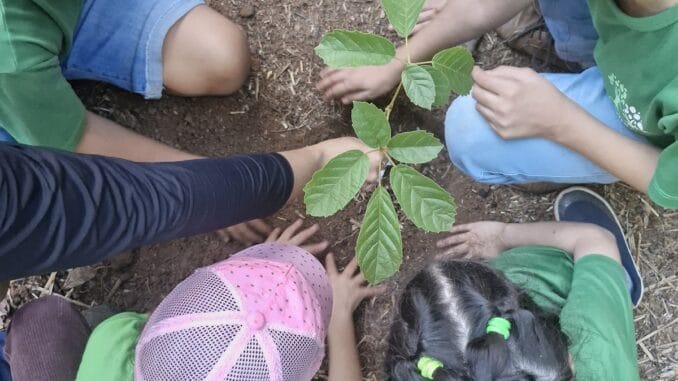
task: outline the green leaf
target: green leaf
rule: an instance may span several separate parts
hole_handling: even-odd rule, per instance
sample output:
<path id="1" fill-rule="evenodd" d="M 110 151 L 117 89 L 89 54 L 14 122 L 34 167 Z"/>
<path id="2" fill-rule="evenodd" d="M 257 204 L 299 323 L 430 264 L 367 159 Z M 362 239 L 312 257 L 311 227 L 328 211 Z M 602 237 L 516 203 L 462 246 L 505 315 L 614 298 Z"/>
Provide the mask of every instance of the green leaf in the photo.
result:
<path id="1" fill-rule="evenodd" d="M 425 131 L 411 131 L 398 134 L 391 139 L 388 143 L 388 152 L 391 157 L 403 163 L 416 164 L 426 163 L 436 158 L 444 146 L 433 134 Z"/>
<path id="2" fill-rule="evenodd" d="M 391 128 L 384 112 L 373 104 L 365 102 L 353 101 L 352 116 L 352 124 L 357 137 L 370 147 L 375 148 L 380 148 L 386 146 L 391 136 Z"/>
<path id="3" fill-rule="evenodd" d="M 436 96 L 435 89 L 435 84 L 430 74 L 423 68 L 417 65 L 408 64 L 402 74 L 402 79 L 403 87 L 410 100 L 416 105 L 426 109 L 430 110 Z"/>
<path id="4" fill-rule="evenodd" d="M 339 30 L 335 30 L 324 35 L 319 44 L 315 49 L 316 54 L 322 58 L 326 65 L 337 68 L 344 67 L 355 67 L 377 65 L 384 65 L 390 62 L 395 56 L 395 46 L 386 38 L 367 33 L 353 31 Z"/>
<path id="5" fill-rule="evenodd" d="M 394 28 L 400 37 L 404 38 L 410 35 L 415 26 L 425 0 L 382 0 L 382 4 L 387 17 L 390 23 Z"/>
<path id="6" fill-rule="evenodd" d="M 432 180 L 407 165 L 400 164 L 390 170 L 390 182 L 395 195 L 402 209 L 410 220 L 418 227 L 430 232 L 439 232 L 448 231 L 453 225 L 456 214 L 456 207 L 450 194 Z"/>
<path id="7" fill-rule="evenodd" d="M 352 150 L 341 154 L 329 161 L 325 167 L 316 172 L 304 188 L 304 201 L 308 215 L 319 217 L 326 217 L 334 214 L 346 206 L 355 196 L 361 188 L 368 176 L 370 162 L 366 154 L 358 150 Z"/>
<path id="8" fill-rule="evenodd" d="M 449 101 L 450 91 L 450 86 L 449 81 L 446 75 L 441 71 L 431 66 L 427 65 L 422 67 L 431 75 L 435 85 L 435 98 L 433 106 L 442 106 L 447 105 Z"/>
<path id="9" fill-rule="evenodd" d="M 469 93 L 473 84 L 471 76 L 471 72 L 474 64 L 474 60 L 469 50 L 463 47 L 454 47 L 439 52 L 434 56 L 432 61 L 433 67 L 442 71 L 448 78 L 451 91 L 461 95 L 465 95 Z"/>
<path id="10" fill-rule="evenodd" d="M 370 284 L 376 284 L 386 279 L 397 272 L 402 262 L 402 244 L 399 221 L 390 195 L 383 187 L 379 186 L 369 200 L 356 245 L 356 252 L 358 263 L 363 274 Z"/>

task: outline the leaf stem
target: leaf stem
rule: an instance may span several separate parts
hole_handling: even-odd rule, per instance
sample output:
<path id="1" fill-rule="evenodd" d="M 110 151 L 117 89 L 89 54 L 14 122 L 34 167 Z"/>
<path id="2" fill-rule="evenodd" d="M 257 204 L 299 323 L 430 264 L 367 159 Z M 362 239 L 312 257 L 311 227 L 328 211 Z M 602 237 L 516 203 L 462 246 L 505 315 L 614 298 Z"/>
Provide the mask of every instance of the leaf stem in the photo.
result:
<path id="1" fill-rule="evenodd" d="M 386 157 L 392 166 L 395 167 L 396 165 L 396 164 L 390 156 L 386 151 L 383 151 L 383 153 Z"/>
<path id="2" fill-rule="evenodd" d="M 413 63 L 416 65 L 422 65 L 431 64 L 434 62 L 432 61 L 422 61 L 424 62 L 419 62 Z"/>
<path id="3" fill-rule="evenodd" d="M 398 86 L 390 102 L 386 108 L 385 109 L 386 119 L 389 120 L 391 112 L 394 106 L 396 98 L 397 98 L 402 87 L 402 80 L 398 85 Z"/>

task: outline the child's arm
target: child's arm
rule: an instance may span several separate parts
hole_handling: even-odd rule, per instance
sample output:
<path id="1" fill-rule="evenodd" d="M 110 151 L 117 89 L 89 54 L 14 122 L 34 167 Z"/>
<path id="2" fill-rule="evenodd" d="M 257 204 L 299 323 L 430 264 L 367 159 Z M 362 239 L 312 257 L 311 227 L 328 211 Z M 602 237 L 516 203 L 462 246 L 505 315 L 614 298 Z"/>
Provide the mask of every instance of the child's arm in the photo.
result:
<path id="1" fill-rule="evenodd" d="M 639 142 L 624 136 L 603 124 L 574 102 L 568 98 L 547 80 L 529 68 L 500 67 L 492 70 L 483 70 L 476 67 L 472 73 L 475 84 L 472 93 L 477 102 L 477 109 L 499 136 L 505 139 L 513 139 L 539 137 L 550 140 L 567 147 L 581 154 L 611 174 L 632 186 L 639 191 L 646 193 L 656 168 L 660 151 L 651 145 Z"/>
<path id="2" fill-rule="evenodd" d="M 451 230 L 451 236 L 437 242 L 438 248 L 444 248 L 446 254 L 476 259 L 487 259 L 495 257 L 505 250 L 520 246 L 539 245 L 556 247 L 572 254 L 575 261 L 587 255 L 594 254 L 604 255 L 620 263 L 620 256 L 614 235 L 608 231 L 596 225 L 585 223 L 557 222 L 547 222 L 516 224 L 508 224 L 497 222 L 483 221 L 462 225 L 458 225 Z"/>
<path id="3" fill-rule="evenodd" d="M 365 280 L 361 273 L 355 274 L 358 267 L 354 257 L 342 273 L 338 272 L 333 256 L 329 254 L 326 259 L 326 266 L 333 292 L 333 309 L 328 333 L 329 351 L 329 381 L 362 381 L 362 375 L 355 337 L 353 318 L 353 312 L 363 299 L 377 295 L 385 290 L 381 287 L 373 287 L 365 286 Z"/>
<path id="4" fill-rule="evenodd" d="M 530 4 L 530 0 L 479 0 L 475 1 L 461 0 L 448 0 L 444 8 L 418 32 L 408 40 L 411 62 L 427 61 L 438 51 L 461 44 L 479 36 L 505 23 Z M 340 99 L 345 105 L 355 100 L 371 99 L 385 94 L 398 84 L 401 73 L 407 60 L 405 47 L 400 47 L 391 63 L 383 66 L 371 66 L 323 71 L 317 86 L 325 99 Z"/>

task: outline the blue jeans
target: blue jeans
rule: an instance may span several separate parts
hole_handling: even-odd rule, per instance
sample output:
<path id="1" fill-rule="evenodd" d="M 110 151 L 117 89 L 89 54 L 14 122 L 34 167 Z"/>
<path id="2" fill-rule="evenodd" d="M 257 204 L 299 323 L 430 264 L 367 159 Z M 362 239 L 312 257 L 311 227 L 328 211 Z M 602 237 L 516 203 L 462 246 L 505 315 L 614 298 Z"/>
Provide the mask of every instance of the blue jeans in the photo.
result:
<path id="1" fill-rule="evenodd" d="M 613 183 L 617 179 L 580 154 L 546 139 L 537 138 L 505 140 L 498 136 L 483 117 L 476 111 L 474 99 L 470 96 L 456 98 L 447 113 L 445 123 L 445 138 L 450 157 L 455 166 L 477 181 L 485 183 L 503 184 L 539 182 L 568 183 Z M 563 59 L 589 66 L 593 59 L 593 49 L 597 38 L 585 0 L 539 0 L 546 23 L 554 38 L 557 51 Z M 586 110 L 608 127 L 630 138 L 640 141 L 646 141 L 641 137 L 632 133 L 617 116 L 616 109 L 606 93 L 600 72 L 595 66 L 577 74 L 544 74 L 542 75 L 567 96 Z"/>

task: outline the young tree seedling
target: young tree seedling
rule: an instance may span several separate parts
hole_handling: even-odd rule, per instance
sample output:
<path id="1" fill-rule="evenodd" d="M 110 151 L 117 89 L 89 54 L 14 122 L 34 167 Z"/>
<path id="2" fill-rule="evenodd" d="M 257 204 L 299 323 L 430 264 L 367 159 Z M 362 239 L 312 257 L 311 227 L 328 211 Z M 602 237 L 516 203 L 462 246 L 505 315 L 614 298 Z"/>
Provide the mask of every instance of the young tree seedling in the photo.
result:
<path id="1" fill-rule="evenodd" d="M 450 194 L 432 180 L 407 164 L 423 164 L 435 159 L 443 148 L 442 143 L 431 133 L 418 130 L 392 135 L 389 119 L 397 97 L 402 89 L 413 104 L 426 109 L 447 104 L 451 93 L 468 94 L 472 85 L 471 72 L 474 62 L 469 50 L 461 47 L 450 48 L 437 53 L 431 61 L 411 63 L 408 47 L 408 38 L 414 27 L 425 0 L 381 0 L 388 19 L 404 42 L 407 58 L 400 82 L 384 111 L 369 102 L 353 102 L 352 125 L 357 137 L 367 145 L 381 152 L 392 166 L 389 181 L 400 208 L 414 225 L 428 232 L 447 232 L 455 222 L 456 204 Z M 361 271 L 371 284 L 379 283 L 396 273 L 402 262 L 402 241 L 398 216 L 390 194 L 380 179 L 368 202 L 356 246 L 356 254 Z M 343 209 L 358 193 L 367 179 L 370 165 L 368 156 L 361 151 L 353 150 L 337 156 L 315 174 L 304 189 L 304 201 L 309 215 L 320 217 L 330 216 Z M 315 50 L 327 65 L 334 68 L 387 65 L 395 57 L 396 51 L 394 44 L 384 37 L 357 31 L 335 30 L 324 35 Z"/>

